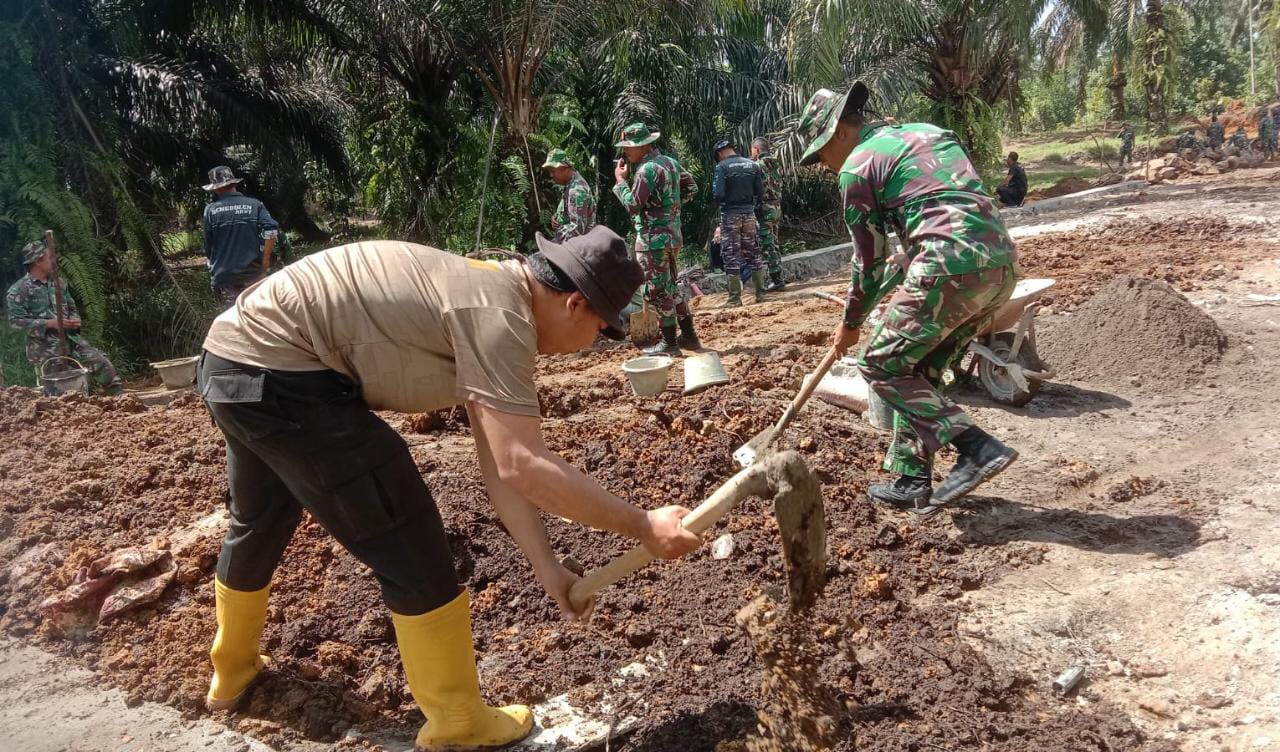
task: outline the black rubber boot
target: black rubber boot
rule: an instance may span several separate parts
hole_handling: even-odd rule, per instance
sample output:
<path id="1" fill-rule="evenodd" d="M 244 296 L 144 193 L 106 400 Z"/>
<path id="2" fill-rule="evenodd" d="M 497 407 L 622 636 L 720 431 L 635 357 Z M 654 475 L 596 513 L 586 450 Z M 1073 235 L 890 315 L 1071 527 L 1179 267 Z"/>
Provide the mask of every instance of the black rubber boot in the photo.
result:
<path id="1" fill-rule="evenodd" d="M 661 326 L 662 336 L 661 341 L 656 344 L 641 350 L 644 355 L 651 356 L 660 356 L 664 355 L 674 357 L 680 357 L 682 354 L 677 341 L 676 326 Z"/>
<path id="2" fill-rule="evenodd" d="M 678 322 L 680 333 L 677 339 L 677 345 L 681 348 L 689 350 L 698 351 L 702 349 L 701 345 L 694 328 L 693 319 L 692 315 L 679 317 Z"/>
<path id="3" fill-rule="evenodd" d="M 918 514 L 927 515 L 935 512 L 939 509 L 930 503 L 932 490 L 930 478 L 903 475 L 892 483 L 874 484 L 868 486 L 867 492 L 872 501 L 912 511 Z"/>
<path id="4" fill-rule="evenodd" d="M 775 274 L 771 272 L 769 275 L 770 279 L 770 283 L 765 291 L 771 293 L 784 291 L 786 286 L 780 273 Z"/>
<path id="5" fill-rule="evenodd" d="M 933 503 L 937 505 L 949 503 L 966 495 L 1007 468 L 1018 456 L 1018 452 L 976 427 L 971 427 L 955 438 L 952 443 L 960 453 L 958 461 L 933 495 Z"/>

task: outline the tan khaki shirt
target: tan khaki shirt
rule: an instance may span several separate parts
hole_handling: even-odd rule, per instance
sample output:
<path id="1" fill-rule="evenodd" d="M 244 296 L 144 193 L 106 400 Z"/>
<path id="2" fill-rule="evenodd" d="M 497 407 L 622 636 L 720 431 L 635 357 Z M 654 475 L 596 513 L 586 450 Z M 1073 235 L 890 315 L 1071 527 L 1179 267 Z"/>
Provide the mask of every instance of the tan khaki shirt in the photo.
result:
<path id="1" fill-rule="evenodd" d="M 472 400 L 506 413 L 539 416 L 534 370 L 537 339 L 532 312 L 532 300 L 521 262 L 474 261 L 426 246 L 394 241 L 377 241 L 332 248 L 304 258 L 249 288 L 233 307 L 216 318 L 205 341 L 205 349 L 222 358 L 252 366 L 287 371 L 336 370 L 356 380 L 371 408 L 411 412 L 435 410 Z"/>

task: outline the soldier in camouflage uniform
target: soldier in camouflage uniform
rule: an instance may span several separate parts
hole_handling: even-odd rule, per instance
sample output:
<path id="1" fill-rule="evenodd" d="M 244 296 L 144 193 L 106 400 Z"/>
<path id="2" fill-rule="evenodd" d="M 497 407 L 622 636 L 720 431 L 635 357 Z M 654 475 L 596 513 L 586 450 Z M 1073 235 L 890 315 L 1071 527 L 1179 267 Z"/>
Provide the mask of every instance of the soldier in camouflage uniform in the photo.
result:
<path id="1" fill-rule="evenodd" d="M 1229 144 L 1240 152 L 1246 151 L 1249 147 L 1248 138 L 1243 126 L 1239 126 L 1236 132 L 1232 133 Z"/>
<path id="2" fill-rule="evenodd" d="M 1212 115 L 1210 124 L 1207 129 L 1206 137 L 1209 148 L 1216 150 L 1221 149 L 1225 140 L 1225 130 L 1223 125 L 1218 119 L 1216 115 Z"/>
<path id="3" fill-rule="evenodd" d="M 1126 164 L 1132 162 L 1135 137 L 1135 132 L 1133 126 L 1126 122 L 1121 128 L 1117 135 L 1120 142 L 1119 159 L 1122 167 Z"/>
<path id="4" fill-rule="evenodd" d="M 721 257 L 728 283 L 728 297 L 723 307 L 740 307 L 744 279 L 751 279 L 755 289 L 756 303 L 764 300 L 767 283 L 762 262 L 759 255 L 759 225 L 763 215 L 762 201 L 764 193 L 762 171 L 756 162 L 738 155 L 730 142 L 722 140 L 714 146 L 717 161 L 713 181 L 713 197 L 720 210 Z"/>
<path id="5" fill-rule="evenodd" d="M 1271 110 L 1273 141 L 1278 133 L 1280 135 L 1280 107 L 1276 107 Z"/>
<path id="6" fill-rule="evenodd" d="M 1018 453 L 977 427 L 963 411 L 940 393 L 943 373 L 1011 295 L 1015 284 L 1015 249 L 994 202 L 954 134 L 929 124 L 893 124 L 865 119 L 864 110 L 869 91 L 857 82 L 844 97 L 822 89 L 809 100 L 798 128 L 809 143 L 801 164 L 820 162 L 839 175 L 846 224 L 853 241 L 852 277 L 843 318 L 833 333 L 833 347 L 842 354 L 857 342 L 862 324 L 884 295 L 893 293 L 857 363 L 873 392 L 895 409 L 894 436 L 883 467 L 901 475 L 895 482 L 869 486 L 871 499 L 928 513 L 968 493 L 1009 466 Z M 960 453 L 954 468 L 934 493 L 931 479 L 933 454 L 949 443 Z M 889 230 L 897 232 L 906 261 L 890 270 Z"/>
<path id="7" fill-rule="evenodd" d="M 554 241 L 560 243 L 573 237 L 586 234 L 596 223 L 595 216 L 595 199 L 587 183 L 573 166 L 566 152 L 561 149 L 554 149 L 548 155 L 542 167 L 549 171 L 553 180 L 563 188 L 560 201 L 551 220 Z"/>
<path id="8" fill-rule="evenodd" d="M 1276 132 L 1274 122 L 1271 116 L 1263 109 L 1259 117 L 1259 144 L 1266 159 L 1270 160 L 1274 158 L 1276 151 Z"/>
<path id="9" fill-rule="evenodd" d="M 652 144 L 662 135 L 641 122 L 626 126 L 617 145 L 624 150 L 625 158 L 616 163 L 614 193 L 634 220 L 636 233 L 636 257 L 646 275 L 644 299 L 655 308 L 660 318 L 662 341 L 642 351 L 651 355 L 661 354 L 679 356 L 682 348 L 700 350 L 691 313 L 676 284 L 678 254 L 682 246 L 680 211 L 684 194 L 691 194 L 696 187 L 692 177 L 675 159 L 659 152 Z M 634 175 L 628 184 L 629 164 L 634 165 Z"/>
<path id="10" fill-rule="evenodd" d="M 781 165 L 772 153 L 770 142 L 764 138 L 757 138 L 752 142 L 751 151 L 752 157 L 761 168 L 764 187 L 763 212 L 764 216 L 759 229 L 761 251 L 767 266 L 770 283 L 765 292 L 779 292 L 786 289 L 782 274 L 780 244 L 778 231 L 782 212 L 782 182 Z"/>
<path id="11" fill-rule="evenodd" d="M 1198 148 L 1199 143 L 1196 137 L 1194 129 L 1186 129 L 1177 139 L 1175 143 L 1175 148 L 1179 151 L 1194 149 Z"/>
<path id="12" fill-rule="evenodd" d="M 39 240 L 24 245 L 22 257 L 28 273 L 9 288 L 6 299 L 8 322 L 12 326 L 28 333 L 26 353 L 38 374 L 46 361 L 62 354 L 62 345 L 58 330 L 56 298 L 51 281 L 54 261 Z M 69 291 L 65 280 L 59 277 L 63 306 L 62 317 L 70 350 L 69 355 L 89 370 L 92 387 L 111 396 L 124 392 L 121 381 L 107 356 L 89 344 L 79 333 L 81 322 L 77 306 Z M 45 370 L 45 374 L 53 374 L 73 368 L 70 362 L 60 359 L 52 362 Z"/>

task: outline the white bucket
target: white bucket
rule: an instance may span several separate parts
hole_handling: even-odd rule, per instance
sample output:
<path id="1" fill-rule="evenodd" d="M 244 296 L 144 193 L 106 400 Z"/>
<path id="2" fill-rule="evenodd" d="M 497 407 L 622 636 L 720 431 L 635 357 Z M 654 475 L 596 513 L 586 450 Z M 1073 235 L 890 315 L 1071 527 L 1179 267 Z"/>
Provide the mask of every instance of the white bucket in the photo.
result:
<path id="1" fill-rule="evenodd" d="M 186 357 L 151 363 L 152 367 L 157 370 L 166 388 L 171 389 L 179 389 L 190 385 L 194 382 L 196 369 L 199 360 L 199 356 Z"/>
<path id="2" fill-rule="evenodd" d="M 635 394 L 639 396 L 653 396 L 665 391 L 668 382 L 672 359 L 664 356 L 643 356 L 629 360 L 622 364 L 622 369 L 628 379 Z"/>
<path id="3" fill-rule="evenodd" d="M 730 381 L 717 352 L 710 351 L 687 357 L 684 361 L 684 395 L 694 394 L 712 386 L 728 384 Z"/>

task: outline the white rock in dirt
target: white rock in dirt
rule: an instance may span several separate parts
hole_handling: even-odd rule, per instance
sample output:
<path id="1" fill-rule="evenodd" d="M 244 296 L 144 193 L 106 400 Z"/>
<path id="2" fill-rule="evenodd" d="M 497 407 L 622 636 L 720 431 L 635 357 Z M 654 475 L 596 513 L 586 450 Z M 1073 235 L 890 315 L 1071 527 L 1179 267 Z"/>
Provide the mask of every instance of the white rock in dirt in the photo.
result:
<path id="1" fill-rule="evenodd" d="M 1112 660 L 1107 662 L 1106 666 L 1108 674 L 1112 676 L 1123 676 L 1125 672 L 1125 667 L 1119 660 Z"/>
<path id="2" fill-rule="evenodd" d="M 713 559 L 722 560 L 729 558 L 732 554 L 734 550 L 734 540 L 732 534 L 727 533 L 717 538 L 713 543 L 711 549 Z"/>

